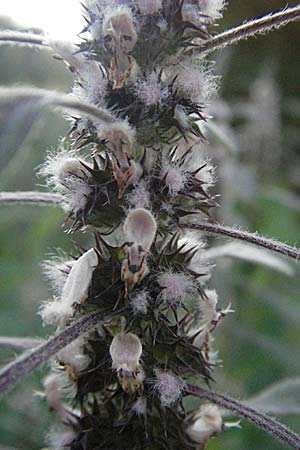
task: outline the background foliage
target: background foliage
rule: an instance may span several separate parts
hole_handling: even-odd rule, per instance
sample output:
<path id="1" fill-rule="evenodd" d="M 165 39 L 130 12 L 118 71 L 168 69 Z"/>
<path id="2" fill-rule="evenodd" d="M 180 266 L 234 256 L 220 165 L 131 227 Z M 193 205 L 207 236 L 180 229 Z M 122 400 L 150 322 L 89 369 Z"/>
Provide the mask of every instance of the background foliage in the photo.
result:
<path id="1" fill-rule="evenodd" d="M 210 148 L 219 168 L 217 190 L 221 192 L 220 207 L 216 215 L 227 224 L 236 224 L 292 244 L 299 244 L 300 166 L 300 87 L 298 77 L 300 71 L 299 48 L 299 24 L 295 23 L 272 34 L 244 42 L 218 55 L 216 69 L 223 76 L 219 100 L 211 107 L 216 122 L 229 138 L 229 143 L 212 133 Z M 293 277 L 252 264 L 224 258 L 218 260 L 211 284 L 219 291 L 221 307 L 231 302 L 236 312 L 226 318 L 215 334 L 223 365 L 216 373 L 217 390 L 245 399 L 272 383 L 286 377 L 296 376 L 300 374 L 299 347 L 300 306 L 299 301 L 299 266 L 295 265 Z M 0 287 L 1 294 L 0 315 L 1 335 L 16 336 L 47 336 L 48 330 L 42 327 L 40 318 L 36 314 L 39 305 L 49 294 L 47 285 L 42 276 L 40 264 L 47 254 L 56 248 L 71 249 L 70 242 L 61 228 L 64 215 L 59 209 L 23 206 L 1 208 L 0 221 L 0 252 L 1 256 Z M 13 390 L 0 404 L 0 444 L 24 450 L 42 449 L 46 432 L 53 420 L 44 403 L 31 392 L 41 389 L 43 369 Z M 56 147 L 58 140 L 68 129 L 68 124 L 58 115 L 47 112 L 42 115 L 26 140 L 14 154 L 7 155 L 8 164 L 1 168 L 0 190 L 32 190 L 42 181 L 35 178 L 35 169 L 44 159 L 46 150 Z M 0 51 L 0 84 L 28 84 L 67 92 L 71 86 L 71 78 L 62 64 L 52 59 L 48 52 L 29 49 L 2 47 Z M 282 445 L 274 441 L 267 435 L 243 421 L 243 431 L 228 431 L 210 442 L 209 450 L 234 449 L 246 450 L 283 449 Z M 221 27 L 225 28 L 284 6 L 281 0 L 253 0 L 247 3 L 231 0 Z M 3 365 L 14 357 L 14 352 L 1 349 L 0 361 Z M 300 431 L 300 417 L 287 417 L 286 420 L 295 431 Z M 14 24 L 3 18 L 0 22 L 0 28 L 12 28 Z M 84 241 L 84 237 L 77 235 L 76 240 Z"/>

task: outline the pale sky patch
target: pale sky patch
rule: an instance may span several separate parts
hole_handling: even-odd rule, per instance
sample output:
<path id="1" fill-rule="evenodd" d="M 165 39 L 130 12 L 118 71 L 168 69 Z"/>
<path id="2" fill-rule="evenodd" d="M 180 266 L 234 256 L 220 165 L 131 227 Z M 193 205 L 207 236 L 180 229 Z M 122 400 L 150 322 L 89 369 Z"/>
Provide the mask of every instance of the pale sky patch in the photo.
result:
<path id="1" fill-rule="evenodd" d="M 0 0 L 0 16 L 8 16 L 24 29 L 28 28 L 37 27 L 59 39 L 70 40 L 74 42 L 78 40 L 77 35 L 82 29 L 84 25 L 84 21 L 82 15 L 82 8 L 79 0 L 53 0 L 49 1 L 39 0 Z"/>

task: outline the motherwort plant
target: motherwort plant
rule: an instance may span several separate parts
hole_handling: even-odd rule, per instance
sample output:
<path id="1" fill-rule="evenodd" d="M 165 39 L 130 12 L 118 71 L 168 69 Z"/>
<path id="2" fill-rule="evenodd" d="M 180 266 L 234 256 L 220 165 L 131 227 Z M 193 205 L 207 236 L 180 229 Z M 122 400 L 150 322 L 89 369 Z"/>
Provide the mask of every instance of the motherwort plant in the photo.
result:
<path id="1" fill-rule="evenodd" d="M 207 285 L 212 268 L 205 257 L 206 249 L 203 232 L 223 235 L 254 243 L 297 259 L 300 251 L 286 245 L 219 225 L 214 219 L 212 209 L 217 206 L 217 197 L 212 190 L 215 180 L 215 169 L 202 150 L 208 116 L 207 107 L 218 86 L 218 79 L 212 72 L 212 64 L 204 57 L 211 51 L 258 32 L 262 32 L 300 18 L 300 7 L 289 8 L 212 37 L 213 26 L 222 15 L 225 0 L 87 0 L 83 6 L 86 24 L 80 45 L 74 46 L 47 36 L 0 31 L 0 43 L 12 43 L 50 48 L 74 74 L 73 92 L 69 95 L 28 88 L 1 89 L 0 107 L 28 108 L 35 112 L 49 104 L 66 110 L 72 127 L 55 153 L 50 153 L 39 171 L 52 193 L 3 193 L 0 199 L 5 203 L 16 201 L 45 202 L 61 205 L 66 212 L 65 229 L 70 233 L 84 231 L 93 238 L 92 247 L 79 250 L 76 257 L 57 257 L 43 263 L 44 271 L 53 288 L 53 297 L 41 305 L 39 313 L 44 323 L 56 327 L 55 336 L 1 370 L 0 381 L 2 391 L 52 357 L 52 373 L 44 380 L 45 396 L 51 409 L 56 412 L 58 425 L 50 435 L 49 447 L 56 449 L 87 450 L 97 449 L 114 450 L 203 449 L 212 436 L 240 423 L 223 421 L 224 409 L 254 422 L 294 448 L 300 448 L 300 438 L 284 426 L 267 416 L 211 390 L 214 369 L 218 362 L 218 354 L 213 345 L 213 332 L 231 309 L 219 309 L 217 292 Z M 189 400 L 193 396 L 203 400 L 196 405 Z"/>

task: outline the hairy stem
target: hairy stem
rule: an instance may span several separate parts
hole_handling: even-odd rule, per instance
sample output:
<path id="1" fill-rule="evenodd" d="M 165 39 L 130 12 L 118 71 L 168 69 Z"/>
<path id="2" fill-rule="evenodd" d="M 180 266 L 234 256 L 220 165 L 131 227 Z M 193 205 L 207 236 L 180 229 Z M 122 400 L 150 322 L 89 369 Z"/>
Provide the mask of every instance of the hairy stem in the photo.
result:
<path id="1" fill-rule="evenodd" d="M 300 5 L 290 8 L 286 8 L 280 11 L 266 15 L 260 18 L 251 20 L 247 22 L 218 34 L 207 40 L 197 47 L 197 54 L 208 54 L 214 51 L 219 50 L 227 46 L 235 43 L 239 41 L 259 34 L 268 32 L 295 21 L 300 20 Z M 187 51 L 189 53 L 193 51 L 192 49 Z"/>
<path id="2" fill-rule="evenodd" d="M 60 350 L 81 335 L 91 330 L 100 323 L 108 320 L 117 315 L 121 314 L 125 311 L 125 307 L 123 309 L 116 311 L 105 316 L 102 311 L 90 314 L 77 322 L 71 325 L 61 332 L 35 348 L 31 351 L 22 355 L 18 358 L 4 367 L 0 371 L 0 394 L 5 393 L 8 389 L 12 387 L 35 369 L 45 363 Z"/>
<path id="3" fill-rule="evenodd" d="M 63 198 L 60 194 L 49 193 L 43 192 L 32 191 L 30 192 L 0 192 L 0 205 L 9 205 L 17 203 L 20 204 L 36 204 L 41 206 L 45 206 L 50 205 L 57 206 L 61 205 Z"/>
<path id="4" fill-rule="evenodd" d="M 47 106 L 58 107 L 66 111 L 74 111 L 74 112 L 86 115 L 93 119 L 108 124 L 113 124 L 117 119 L 108 111 L 85 102 L 81 101 L 75 97 L 62 93 L 39 88 L 25 87 L 0 87 L 0 108 L 7 105 L 16 104 L 23 101 L 31 102 L 34 104 L 39 104 L 41 108 Z"/>
<path id="5" fill-rule="evenodd" d="M 28 46 L 35 46 L 44 47 L 48 45 L 44 41 L 44 36 L 42 35 L 26 32 L 21 32 L 13 30 L 0 30 L 0 45 L 7 45 L 14 44 Z"/>
<path id="6" fill-rule="evenodd" d="M 259 427 L 267 431 L 278 439 L 287 444 L 292 448 L 300 450 L 300 436 L 296 434 L 285 426 L 267 415 L 252 408 L 231 398 L 215 392 L 207 390 L 197 386 L 188 385 L 185 393 L 213 403 L 238 415 L 247 419 Z"/>
<path id="7" fill-rule="evenodd" d="M 204 223 L 181 223 L 181 228 L 186 229 L 199 230 L 212 235 L 217 235 L 235 239 L 253 244 L 267 249 L 272 251 L 289 257 L 296 260 L 300 260 L 300 250 L 278 241 L 260 236 L 256 233 L 250 233 L 246 231 L 243 231 L 226 226 L 216 223 L 202 222 Z"/>
<path id="8" fill-rule="evenodd" d="M 0 347 L 10 347 L 16 349 L 22 350 L 29 349 L 35 347 L 43 342 L 43 339 L 39 338 L 21 337 L 0 336 Z"/>

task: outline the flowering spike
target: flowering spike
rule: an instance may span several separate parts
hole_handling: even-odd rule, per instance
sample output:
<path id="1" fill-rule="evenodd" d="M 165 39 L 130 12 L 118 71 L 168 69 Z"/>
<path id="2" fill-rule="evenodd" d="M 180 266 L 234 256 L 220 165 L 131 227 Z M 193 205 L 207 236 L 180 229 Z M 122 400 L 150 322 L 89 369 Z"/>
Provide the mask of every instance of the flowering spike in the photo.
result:
<path id="1" fill-rule="evenodd" d="M 90 450 L 95 448 L 118 449 L 162 448 L 166 450 L 203 449 L 213 435 L 239 424 L 222 422 L 223 411 L 212 405 L 203 404 L 197 412 L 182 397 L 188 395 L 211 401 L 259 424 L 293 447 L 300 448 L 300 438 L 272 419 L 222 395 L 203 389 L 198 383 L 211 380 L 218 353 L 212 350 L 214 329 L 231 308 L 217 309 L 217 293 L 205 287 L 210 274 L 209 255 L 199 230 L 266 244 L 265 240 L 228 229 L 201 219 L 212 219 L 211 208 L 217 206 L 216 197 L 208 191 L 214 183 L 214 169 L 206 155 L 202 127 L 210 118 L 207 108 L 216 91 L 218 80 L 212 72 L 213 65 L 205 60 L 206 53 L 249 35 L 300 17 L 300 7 L 294 7 L 209 38 L 209 28 L 221 15 L 226 0 L 84 0 L 85 25 L 81 41 L 76 47 L 48 37 L 17 33 L 0 32 L 0 43 L 11 41 L 50 47 L 67 65 L 74 76 L 72 95 L 66 95 L 39 89 L 0 89 L 0 113 L 16 108 L 22 112 L 27 103 L 33 107 L 48 105 L 67 109 L 72 129 L 63 139 L 58 153 L 48 157 L 40 172 L 47 177 L 47 184 L 56 194 L 38 194 L 39 202 L 63 205 L 72 223 L 69 232 L 81 229 L 86 235 L 92 231 L 96 240 L 96 248 L 88 251 L 75 244 L 78 257 L 57 257 L 43 265 L 56 296 L 40 308 L 44 323 L 56 326 L 58 334 L 4 368 L 0 377 L 0 389 L 4 390 L 49 357 L 55 357 L 55 364 L 71 388 L 72 409 L 63 403 L 61 378 L 54 375 L 45 380 L 45 394 L 50 407 L 58 413 L 58 431 L 52 434 L 51 449 Z M 1 201 L 37 201 L 36 193 L 6 194 Z M 291 255 L 291 249 L 280 243 L 281 252 Z M 86 158 L 77 156 L 79 149 L 86 153 Z M 204 129 L 216 133 L 213 126 Z M 198 386 L 189 384 L 194 379 Z"/>

